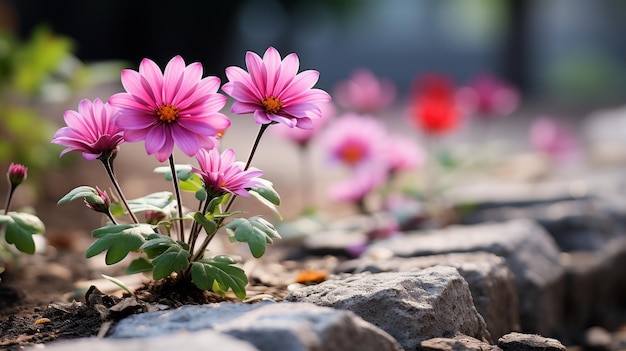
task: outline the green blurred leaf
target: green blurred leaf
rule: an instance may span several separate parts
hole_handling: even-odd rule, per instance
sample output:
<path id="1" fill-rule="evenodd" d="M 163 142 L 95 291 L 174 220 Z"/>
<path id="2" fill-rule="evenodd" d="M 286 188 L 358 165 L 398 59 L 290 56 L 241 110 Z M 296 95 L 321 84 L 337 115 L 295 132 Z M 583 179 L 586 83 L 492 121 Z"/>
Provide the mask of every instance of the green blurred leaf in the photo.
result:
<path id="1" fill-rule="evenodd" d="M 152 226 L 145 224 L 119 224 L 102 227 L 93 231 L 92 234 L 97 240 L 92 243 L 86 250 L 86 257 L 90 258 L 102 252 L 107 251 L 105 260 L 106 264 L 111 265 L 120 261 L 126 257 L 130 251 L 136 252 L 142 246 L 145 241 L 147 236 L 154 233 Z"/>
<path id="2" fill-rule="evenodd" d="M 76 199 L 81 199 L 88 198 L 89 203 L 98 203 L 102 202 L 102 199 L 95 188 L 88 186 L 79 186 L 70 191 L 57 202 L 57 205 L 63 204 L 72 201 Z"/>
<path id="3" fill-rule="evenodd" d="M 150 194 L 146 196 L 140 198 L 129 200 L 128 203 L 129 206 L 134 213 L 149 211 L 157 211 L 162 212 L 168 215 L 173 212 L 173 208 L 177 205 L 171 192 L 164 191 Z"/>
<path id="4" fill-rule="evenodd" d="M 153 269 L 153 279 L 158 280 L 168 276 L 173 272 L 185 270 L 189 265 L 189 261 L 190 255 L 189 251 L 176 243 L 176 244 L 170 246 L 160 255 L 152 261 Z"/>
<path id="5" fill-rule="evenodd" d="M 191 272 L 192 280 L 196 286 L 202 290 L 211 290 L 215 281 L 222 291 L 228 291 L 230 288 L 239 299 L 244 299 L 246 295 L 245 287 L 248 283 L 247 277 L 244 271 L 240 268 L 233 265 L 234 261 L 229 256 L 216 256 L 212 258 L 206 258 L 192 263 L 192 268 Z"/>
<path id="6" fill-rule="evenodd" d="M 194 215 L 194 219 L 200 224 L 201 224 L 207 234 L 210 235 L 214 234 L 217 230 L 217 224 L 212 220 L 207 219 L 201 212 L 196 212 Z"/>
<path id="7" fill-rule="evenodd" d="M 273 225 L 264 219 L 258 216 L 255 216 L 248 219 L 238 218 L 232 221 L 225 226 L 231 240 L 232 241 L 248 243 L 251 253 L 257 259 L 265 254 L 266 244 L 272 244 L 274 239 L 279 239 L 281 238 L 278 232 Z"/>
<path id="8" fill-rule="evenodd" d="M 144 257 L 140 257 L 133 260 L 126 269 L 125 272 L 128 274 L 132 274 L 151 271 L 153 267 L 150 261 Z"/>
<path id="9" fill-rule="evenodd" d="M 19 212 L 8 212 L 10 213 L 0 215 L 0 225 L 3 224 L 6 226 L 5 233 L 5 240 L 10 244 L 14 244 L 19 251 L 30 254 L 34 254 L 35 250 L 35 244 L 32 235 L 35 234 L 41 234 L 45 232 L 45 227 L 42 221 L 36 216 L 31 214 Z"/>
<path id="10" fill-rule="evenodd" d="M 263 186 L 257 186 L 249 190 L 250 194 L 264 205 L 274 212 L 278 219 L 282 220 L 283 218 L 279 211 L 277 207 L 280 203 L 280 198 L 277 192 L 273 188 L 273 184 L 269 181 L 263 179 L 259 179 L 263 182 Z"/>

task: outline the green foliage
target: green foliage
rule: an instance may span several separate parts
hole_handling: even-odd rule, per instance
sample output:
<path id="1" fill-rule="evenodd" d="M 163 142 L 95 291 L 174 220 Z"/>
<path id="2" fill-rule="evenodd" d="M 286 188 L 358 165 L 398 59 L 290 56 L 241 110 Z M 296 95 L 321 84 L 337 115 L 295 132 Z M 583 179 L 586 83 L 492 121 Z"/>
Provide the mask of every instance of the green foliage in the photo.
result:
<path id="1" fill-rule="evenodd" d="M 238 267 L 233 265 L 235 263 L 230 257 L 222 255 L 203 259 L 192 263 L 191 276 L 194 283 L 197 287 L 203 290 L 211 290 L 216 282 L 220 290 L 225 291 L 231 289 L 238 298 L 243 299 L 246 295 L 245 287 L 248 281 L 245 271 Z"/>
<path id="2" fill-rule="evenodd" d="M 136 252 L 144 244 L 147 236 L 154 233 L 152 226 L 145 224 L 119 224 L 117 225 L 110 225 L 94 230 L 92 234 L 97 240 L 92 243 L 86 250 L 86 257 L 90 258 L 103 252 L 107 251 L 105 260 L 106 264 L 110 265 L 118 262 L 125 258 L 130 252 Z"/>
<path id="3" fill-rule="evenodd" d="M 57 205 L 63 204 L 77 199 L 87 199 L 91 203 L 104 202 L 100 196 L 95 188 L 88 186 L 80 186 L 73 189 L 64 196 L 59 200 L 58 199 Z"/>
<path id="4" fill-rule="evenodd" d="M 273 185 L 270 181 L 265 180 L 261 179 L 264 185 L 257 186 L 249 190 L 250 194 L 264 205 L 273 211 L 280 220 L 282 220 L 282 216 L 279 211 L 277 207 L 280 203 L 280 197 L 278 193 L 274 190 Z"/>
<path id="5" fill-rule="evenodd" d="M 153 267 L 151 263 L 147 258 L 143 257 L 140 257 L 133 260 L 126 269 L 126 273 L 128 274 L 132 274 L 146 272 L 152 271 Z"/>
<path id="6" fill-rule="evenodd" d="M 32 254 L 35 252 L 35 244 L 32 235 L 35 234 L 43 234 L 45 231 L 45 227 L 42 221 L 36 216 L 31 214 L 18 212 L 8 212 L 10 213 L 0 215 L 0 226 L 5 226 L 5 239 L 7 243 L 12 244 L 20 251 L 25 253 Z"/>
<path id="7" fill-rule="evenodd" d="M 281 239 L 279 234 L 273 225 L 261 217 L 256 216 L 248 219 L 242 218 L 238 218 L 232 221 L 225 226 L 226 229 L 229 234 L 231 241 L 244 242 L 248 243 L 251 253 L 257 259 L 265 254 L 266 244 L 272 244 L 274 239 Z"/>
<path id="8" fill-rule="evenodd" d="M 156 211 L 164 213 L 168 215 L 174 212 L 174 207 L 176 203 L 173 196 L 171 192 L 164 191 L 150 194 L 146 196 L 128 201 L 128 204 L 132 211 L 136 213 L 148 211 Z"/>

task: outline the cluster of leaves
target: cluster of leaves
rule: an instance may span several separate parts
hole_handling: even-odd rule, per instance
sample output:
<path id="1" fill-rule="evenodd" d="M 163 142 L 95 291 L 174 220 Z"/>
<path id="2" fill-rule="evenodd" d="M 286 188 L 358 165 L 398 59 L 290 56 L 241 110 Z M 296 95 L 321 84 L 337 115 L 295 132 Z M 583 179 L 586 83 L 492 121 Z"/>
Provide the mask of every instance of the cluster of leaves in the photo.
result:
<path id="1" fill-rule="evenodd" d="M 243 299 L 246 295 L 247 276 L 231 257 L 223 255 L 205 257 L 206 247 L 220 228 L 224 228 L 232 242 L 247 243 L 252 254 L 256 259 L 264 255 L 266 245 L 281 237 L 272 224 L 259 216 L 244 218 L 238 217 L 226 223 L 225 219 L 243 212 L 224 212 L 224 208 L 231 196 L 230 192 L 209 199 L 200 176 L 191 172 L 191 167 L 184 165 L 176 165 L 178 183 L 181 190 L 195 193 L 195 197 L 203 204 L 204 211 L 189 212 L 182 218 L 176 218 L 177 211 L 176 202 L 172 193 L 164 191 L 127 201 L 131 211 L 135 213 L 158 213 L 161 220 L 156 223 L 144 223 L 110 224 L 94 230 L 92 234 L 96 239 L 86 251 L 86 256 L 90 258 L 105 252 L 105 262 L 109 265 L 115 264 L 125 259 L 131 252 L 139 254 L 128 264 L 127 273 L 152 272 L 153 279 L 158 280 L 169 276 L 173 273 L 183 279 L 191 279 L 199 289 L 212 291 L 222 294 L 230 289 L 238 298 Z M 276 206 L 280 205 L 280 198 L 269 182 L 265 181 L 263 185 L 248 190 L 251 194 L 277 213 Z M 76 199 L 84 199 L 89 204 L 100 203 L 103 199 L 96 189 L 86 186 L 82 186 L 74 189 L 58 201 L 59 205 Z M 180 220 L 193 222 L 188 240 L 176 240 L 172 235 L 171 230 Z M 117 202 L 110 205 L 111 215 L 117 217 L 127 215 L 123 206 Z M 169 167 L 158 167 L 155 172 L 164 174 L 166 180 L 173 180 Z M 199 232 L 202 228 L 206 235 L 202 244 L 198 244 Z"/>

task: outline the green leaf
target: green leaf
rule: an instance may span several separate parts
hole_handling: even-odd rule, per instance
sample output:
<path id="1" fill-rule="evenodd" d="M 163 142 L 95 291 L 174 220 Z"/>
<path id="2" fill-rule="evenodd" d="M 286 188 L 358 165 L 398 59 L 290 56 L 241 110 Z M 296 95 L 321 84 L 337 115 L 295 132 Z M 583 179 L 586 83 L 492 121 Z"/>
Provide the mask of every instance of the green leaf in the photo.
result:
<path id="1" fill-rule="evenodd" d="M 111 282 L 124 290 L 130 295 L 134 296 L 134 294 L 131 290 L 125 283 L 118 279 L 114 277 L 103 274 L 101 274 L 102 277 L 107 280 Z"/>
<path id="2" fill-rule="evenodd" d="M 212 258 L 206 258 L 192 263 L 192 268 L 191 272 L 192 280 L 196 286 L 202 290 L 211 290 L 215 281 L 222 291 L 228 291 L 230 288 L 239 299 L 244 299 L 246 295 L 245 287 L 248 283 L 247 277 L 244 271 L 240 268 L 233 265 L 234 261 L 229 256 L 216 256 Z"/>
<path id="3" fill-rule="evenodd" d="M 174 211 L 172 211 L 176 204 L 173 196 L 171 192 L 164 191 L 150 194 L 146 196 L 140 198 L 129 200 L 128 203 L 129 206 L 134 213 L 149 211 L 157 211 L 165 213 L 168 215 Z"/>
<path id="4" fill-rule="evenodd" d="M 76 199 L 80 199 L 87 198 L 90 203 L 98 203 L 102 202 L 102 199 L 95 188 L 88 186 L 79 186 L 70 191 L 57 202 L 57 205 L 63 204 L 72 201 Z"/>
<path id="5" fill-rule="evenodd" d="M 259 179 L 263 182 L 263 185 L 254 187 L 249 190 L 249 193 L 260 202 L 274 212 L 278 219 L 282 220 L 283 218 L 279 211 L 277 207 L 280 203 L 280 198 L 277 192 L 273 188 L 273 184 L 269 181 L 263 179 Z"/>
<path id="6" fill-rule="evenodd" d="M 196 212 L 194 215 L 194 219 L 200 224 L 201 224 L 204 229 L 208 235 L 214 234 L 216 230 L 217 232 L 217 224 L 213 221 L 208 219 L 200 212 Z"/>
<path id="7" fill-rule="evenodd" d="M 90 258 L 107 250 L 105 261 L 107 265 L 111 265 L 120 261 L 126 257 L 130 251 L 136 252 L 140 248 L 145 241 L 147 236 L 154 233 L 152 226 L 145 224 L 120 224 L 107 226 L 95 230 L 91 233 L 97 240 L 92 243 L 86 250 L 86 257 Z"/>
<path id="8" fill-rule="evenodd" d="M 192 170 L 192 166 L 188 165 L 177 164 L 174 166 L 177 174 L 177 178 L 181 181 L 186 180 L 193 175 Z M 172 181 L 172 175 L 171 168 L 168 166 L 156 167 L 153 172 L 158 174 L 162 174 L 165 176 L 165 180 Z"/>
<path id="9" fill-rule="evenodd" d="M 179 245 L 172 245 L 160 255 L 152 261 L 153 268 L 153 279 L 158 280 L 169 276 L 172 272 L 185 270 L 189 265 L 190 253 L 186 249 Z"/>
<path id="10" fill-rule="evenodd" d="M 30 254 L 34 254 L 35 250 L 35 244 L 32 235 L 35 234 L 41 234 L 45 232 L 45 227 L 42 221 L 36 216 L 31 214 L 18 212 L 8 212 L 10 213 L 0 215 L 0 224 L 6 224 L 5 235 L 5 240 L 10 244 L 14 244 L 19 251 Z"/>
<path id="11" fill-rule="evenodd" d="M 128 274 L 132 274 L 151 271 L 153 267 L 150 261 L 144 257 L 140 257 L 133 260 L 126 269 L 125 272 Z"/>
<path id="12" fill-rule="evenodd" d="M 253 257 L 258 258 L 264 255 L 267 244 L 273 243 L 273 239 L 279 239 L 281 238 L 278 232 L 273 225 L 264 219 L 258 216 L 255 216 L 248 219 L 238 218 L 228 223 L 225 227 L 230 237 L 231 241 L 243 242 L 247 242 Z"/>
<path id="13" fill-rule="evenodd" d="M 172 245 L 176 245 L 176 241 L 174 241 L 171 237 L 156 233 L 147 236 L 146 240 L 138 250 L 146 253 L 149 258 L 154 258 L 160 255 L 165 251 Z"/>
<path id="14" fill-rule="evenodd" d="M 256 193 L 268 201 L 272 204 L 277 206 L 280 205 L 280 197 L 273 187 L 273 185 L 269 180 L 260 179 L 264 185 L 255 186 L 249 190 Z"/>

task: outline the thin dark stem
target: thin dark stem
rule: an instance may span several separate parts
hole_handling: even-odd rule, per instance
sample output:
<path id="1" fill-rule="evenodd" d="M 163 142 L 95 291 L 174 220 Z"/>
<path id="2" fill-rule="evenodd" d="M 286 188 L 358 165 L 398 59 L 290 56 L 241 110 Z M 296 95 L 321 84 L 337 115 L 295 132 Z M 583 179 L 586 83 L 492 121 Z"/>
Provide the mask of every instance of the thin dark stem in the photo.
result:
<path id="1" fill-rule="evenodd" d="M 244 172 L 246 169 L 247 171 L 250 166 L 261 138 L 264 133 L 271 124 L 262 124 L 258 132 L 255 140 L 249 155 L 248 159 L 244 168 Z M 228 212 L 237 197 L 236 194 L 233 194 L 226 207 L 224 212 Z"/>
<path id="2" fill-rule="evenodd" d="M 112 221 L 112 223 L 117 225 L 118 223 L 115 219 L 110 212 L 107 212 L 106 214 L 108 218 Z"/>
<path id="3" fill-rule="evenodd" d="M 181 193 L 178 181 L 177 173 L 175 167 L 174 159 L 172 154 L 169 158 L 170 167 L 172 175 L 172 180 L 177 201 L 178 212 L 179 220 L 179 240 L 184 243 L 185 240 L 184 228 L 183 217 L 183 213 Z"/>
<path id="4" fill-rule="evenodd" d="M 139 222 L 133 211 L 130 208 L 126 199 L 125 195 L 124 195 L 113 170 L 112 159 L 100 159 L 116 191 L 128 213 L 130 217 L 134 223 L 139 223 Z"/>
<path id="5" fill-rule="evenodd" d="M 9 211 L 9 209 L 13 195 L 14 192 L 16 187 L 12 185 L 11 185 L 8 193 L 4 209 L 4 214 L 7 214 Z"/>
<path id="6" fill-rule="evenodd" d="M 197 223 L 199 222 L 194 221 L 194 222 L 191 229 L 189 241 L 188 243 L 190 246 L 189 252 L 193 252 L 196 244 L 197 238 L 201 229 L 201 226 Z M 198 211 L 201 211 L 202 215 L 206 214 L 207 209 L 210 202 L 208 199 L 203 203 L 202 201 L 199 202 Z"/>

